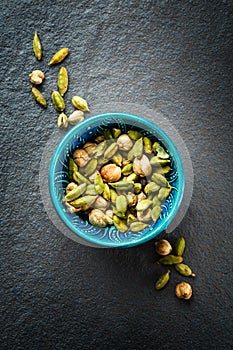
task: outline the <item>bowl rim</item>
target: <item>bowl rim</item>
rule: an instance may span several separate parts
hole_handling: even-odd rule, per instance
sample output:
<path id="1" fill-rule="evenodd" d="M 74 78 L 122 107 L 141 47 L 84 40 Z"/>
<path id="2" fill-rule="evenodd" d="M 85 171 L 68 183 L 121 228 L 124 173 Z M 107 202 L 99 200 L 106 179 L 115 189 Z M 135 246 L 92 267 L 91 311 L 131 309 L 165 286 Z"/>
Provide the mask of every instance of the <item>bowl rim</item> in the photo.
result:
<path id="1" fill-rule="evenodd" d="M 164 231 L 169 225 L 175 217 L 180 207 L 184 195 L 185 179 L 184 170 L 181 157 L 175 145 L 169 136 L 157 125 L 146 118 L 127 112 L 119 112 L 104 112 L 93 115 L 74 126 L 68 131 L 58 144 L 55 149 L 50 162 L 48 174 L 49 193 L 52 200 L 52 203 L 59 217 L 74 234 L 89 242 L 96 244 L 97 246 L 126 248 L 132 247 L 141 244 L 145 243 Z M 103 242 L 94 236 L 89 236 L 77 227 L 72 225 L 70 221 L 65 214 L 60 205 L 60 202 L 55 194 L 54 187 L 54 181 L 53 181 L 57 159 L 59 158 L 60 153 L 64 150 L 64 146 L 66 146 L 76 134 L 87 130 L 90 125 L 90 122 L 103 121 L 102 119 L 116 117 L 126 118 L 126 121 L 140 122 L 140 124 L 144 124 L 149 128 L 156 132 L 161 138 L 172 150 L 173 157 L 176 161 L 176 165 L 179 176 L 179 190 L 175 205 L 167 217 L 157 226 L 151 230 L 149 230 L 145 236 L 140 237 L 136 240 L 121 243 L 107 242 Z"/>

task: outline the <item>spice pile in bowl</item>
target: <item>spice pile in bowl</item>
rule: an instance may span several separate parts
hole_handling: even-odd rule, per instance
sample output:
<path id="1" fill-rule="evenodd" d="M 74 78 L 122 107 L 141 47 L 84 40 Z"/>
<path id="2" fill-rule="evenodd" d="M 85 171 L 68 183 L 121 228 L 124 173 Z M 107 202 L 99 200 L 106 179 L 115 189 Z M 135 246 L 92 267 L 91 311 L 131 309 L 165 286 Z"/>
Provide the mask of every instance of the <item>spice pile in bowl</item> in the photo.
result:
<path id="1" fill-rule="evenodd" d="M 143 230 L 153 222 L 157 221 L 162 211 L 161 206 L 170 194 L 171 190 L 171 186 L 169 182 L 166 178 L 166 174 L 171 170 L 170 165 L 170 156 L 164 149 L 159 142 L 152 142 L 149 138 L 144 136 L 138 130 L 130 130 L 126 133 L 122 133 L 120 129 L 116 128 L 104 130 L 103 134 L 88 142 L 81 147 L 76 149 L 69 161 L 69 176 L 70 182 L 66 188 L 66 194 L 63 200 L 68 210 L 72 213 L 80 213 L 86 216 L 90 224 L 101 227 L 105 227 L 108 225 L 113 225 L 121 232 L 125 232 L 129 231 L 136 232 Z"/>

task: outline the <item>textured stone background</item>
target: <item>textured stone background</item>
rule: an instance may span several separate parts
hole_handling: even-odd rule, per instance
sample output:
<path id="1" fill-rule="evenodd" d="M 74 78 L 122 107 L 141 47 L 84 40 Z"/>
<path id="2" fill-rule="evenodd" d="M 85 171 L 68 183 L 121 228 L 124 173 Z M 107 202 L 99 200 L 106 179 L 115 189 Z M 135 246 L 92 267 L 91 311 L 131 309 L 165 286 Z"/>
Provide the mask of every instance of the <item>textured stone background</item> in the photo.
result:
<path id="1" fill-rule="evenodd" d="M 230 349 L 232 344 L 232 176 L 232 100 L 233 4 L 231 0 L 219 1 L 128 1 L 61 1 L 1 0 L 1 31 L 1 83 L 0 88 L 1 114 L 1 263 L 0 302 L 1 320 L 0 349 L 60 350 L 85 349 L 137 349 Z M 59 67 L 48 68 L 47 64 L 53 53 L 62 46 L 68 46 L 71 53 L 65 62 L 70 74 L 70 89 L 66 97 L 68 102 L 74 92 L 86 98 L 91 106 L 98 102 L 122 101 L 144 105 L 160 111 L 173 123 L 186 143 L 192 159 L 195 178 L 193 197 L 186 216 L 178 228 L 169 237 L 173 243 L 182 234 L 187 240 L 185 259 L 198 275 L 191 281 L 194 292 L 191 302 L 182 302 L 174 297 L 174 287 L 182 278 L 176 273 L 172 274 L 169 286 L 159 293 L 154 290 L 153 283 L 162 271 L 155 263 L 154 241 L 139 247 L 122 250 L 96 249 L 79 245 L 61 234 L 53 225 L 46 214 L 40 196 L 38 181 L 38 172 L 42 150 L 56 126 L 57 115 L 50 102 L 47 111 L 36 105 L 31 96 L 28 75 L 33 69 L 42 69 L 47 76 L 42 89 L 48 98 L 52 88 L 56 87 L 56 78 Z M 31 45 L 35 29 L 39 32 L 44 48 L 43 62 L 37 62 L 33 55 Z"/>

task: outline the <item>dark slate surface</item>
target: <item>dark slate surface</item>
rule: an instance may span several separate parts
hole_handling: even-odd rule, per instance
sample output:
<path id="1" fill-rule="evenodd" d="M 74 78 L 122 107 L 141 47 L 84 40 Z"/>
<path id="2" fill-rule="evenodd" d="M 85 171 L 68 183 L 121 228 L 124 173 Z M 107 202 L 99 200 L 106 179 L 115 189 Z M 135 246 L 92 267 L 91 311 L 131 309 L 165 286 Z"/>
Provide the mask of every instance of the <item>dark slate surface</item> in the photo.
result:
<path id="1" fill-rule="evenodd" d="M 230 349 L 232 345 L 232 157 L 232 49 L 233 37 L 232 28 L 233 10 L 232 1 L 102 1 L 61 1 L 1 0 L 1 86 L 1 213 L 1 309 L 0 349 L 48 350 L 99 349 Z M 159 293 L 153 289 L 153 283 L 162 270 L 155 265 L 154 240 L 136 248 L 122 250 L 98 249 L 82 246 L 65 237 L 55 228 L 45 212 L 40 195 L 38 181 L 40 158 L 46 142 L 56 127 L 56 115 L 50 101 L 47 112 L 35 104 L 30 94 L 28 75 L 33 69 L 42 69 L 47 76 L 42 89 L 47 96 L 55 86 L 58 67 L 50 68 L 46 65 L 53 53 L 62 46 L 69 46 L 71 53 L 65 62 L 70 72 L 70 89 L 67 95 L 67 102 L 74 92 L 86 98 L 91 106 L 98 102 L 121 101 L 135 103 L 159 110 L 173 123 L 186 143 L 192 159 L 195 178 L 193 197 L 187 215 L 177 229 L 168 237 L 173 242 L 182 234 L 188 243 L 185 258 L 198 276 L 191 281 L 194 292 L 191 302 L 182 302 L 174 296 L 174 287 L 182 278 L 174 272 L 168 287 Z M 31 47 L 34 30 L 39 32 L 44 48 L 43 61 L 39 63 L 34 58 Z"/>

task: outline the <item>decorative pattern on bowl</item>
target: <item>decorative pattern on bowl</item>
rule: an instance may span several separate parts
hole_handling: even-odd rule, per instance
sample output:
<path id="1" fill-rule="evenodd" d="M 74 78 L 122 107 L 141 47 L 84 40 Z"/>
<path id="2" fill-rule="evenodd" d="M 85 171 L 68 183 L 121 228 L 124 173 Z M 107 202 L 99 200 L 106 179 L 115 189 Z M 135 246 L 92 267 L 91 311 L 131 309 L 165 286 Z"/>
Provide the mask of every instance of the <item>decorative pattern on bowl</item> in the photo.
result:
<path id="1" fill-rule="evenodd" d="M 57 147 L 51 161 L 49 172 L 49 189 L 53 204 L 58 214 L 68 227 L 76 234 L 89 241 L 103 246 L 116 247 L 128 247 L 146 242 L 160 233 L 167 227 L 177 212 L 183 196 L 184 188 L 184 176 L 182 164 L 180 157 L 173 143 L 163 131 L 155 125 L 146 119 L 133 115 L 125 113 L 104 113 L 88 119 L 74 127 L 67 133 L 61 142 Z M 70 214 L 62 202 L 65 192 L 65 188 L 69 182 L 68 165 L 68 161 L 75 149 L 82 146 L 92 138 L 102 134 L 104 129 L 113 127 L 120 128 L 124 134 L 129 130 L 138 130 L 145 136 L 149 137 L 153 141 L 158 141 L 170 155 L 171 165 L 170 163 L 171 170 L 166 177 L 171 185 L 172 190 L 168 198 L 162 205 L 162 211 L 160 216 L 156 223 L 151 224 L 141 232 L 129 232 L 123 233 L 118 231 L 113 225 L 102 228 L 91 225 L 88 221 L 78 214 Z"/>

